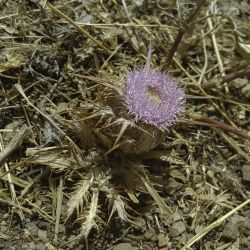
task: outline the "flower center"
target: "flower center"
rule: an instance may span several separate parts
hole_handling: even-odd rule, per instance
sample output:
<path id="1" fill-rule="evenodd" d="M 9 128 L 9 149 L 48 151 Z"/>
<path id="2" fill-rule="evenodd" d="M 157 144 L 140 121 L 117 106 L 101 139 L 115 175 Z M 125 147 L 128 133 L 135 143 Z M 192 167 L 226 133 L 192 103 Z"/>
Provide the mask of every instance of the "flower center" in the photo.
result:
<path id="1" fill-rule="evenodd" d="M 156 104 L 160 104 L 162 102 L 159 91 L 153 87 L 149 86 L 147 88 L 147 94 L 148 98 Z"/>

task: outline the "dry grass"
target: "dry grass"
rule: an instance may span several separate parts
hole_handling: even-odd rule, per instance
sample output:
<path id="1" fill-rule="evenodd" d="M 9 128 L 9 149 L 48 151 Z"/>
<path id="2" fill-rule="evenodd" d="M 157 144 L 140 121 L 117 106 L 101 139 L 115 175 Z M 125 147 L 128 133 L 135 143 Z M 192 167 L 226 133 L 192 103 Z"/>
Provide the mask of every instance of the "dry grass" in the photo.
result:
<path id="1" fill-rule="evenodd" d="M 180 215 L 193 237 L 171 239 L 174 249 L 186 249 L 222 223 L 240 208 L 246 212 L 245 206 L 249 203 L 249 192 L 241 174 L 242 166 L 249 163 L 249 102 L 250 92 L 246 80 L 249 76 L 249 44 L 242 42 L 249 40 L 247 16 L 250 12 L 240 4 L 232 2 L 238 7 L 228 9 L 234 13 L 229 14 L 226 7 L 229 1 L 212 1 L 203 6 L 198 17 L 185 31 L 170 65 L 167 56 L 178 32 L 195 6 L 192 1 L 102 1 L 97 4 L 93 1 L 54 1 L 53 5 L 45 1 L 24 1 L 20 3 L 13 0 L 2 3 L 0 19 L 0 165 L 0 213 L 11 208 L 12 213 L 19 215 L 15 220 L 25 223 L 26 218 L 38 215 L 38 220 L 45 220 L 54 228 L 53 243 L 65 247 L 72 240 L 62 240 L 63 234 L 60 228 L 65 226 L 67 235 L 76 236 L 75 240 L 88 237 L 95 230 L 100 233 L 109 229 L 111 221 L 116 218 L 140 229 L 138 218 L 146 199 L 147 210 L 156 214 L 158 230 L 166 233 L 175 221 L 176 214 Z M 183 84 L 187 97 L 186 112 L 175 127 L 164 133 L 142 123 L 135 123 L 123 105 L 126 72 L 145 65 L 148 47 L 151 41 L 153 50 L 151 66 L 165 70 Z M 209 246 L 215 248 L 220 236 L 219 232 Z M 8 240 L 9 235 L 0 232 L 0 241 Z M 197 226 L 205 228 L 198 232 Z M 69 232 L 74 227 L 74 233 Z"/>

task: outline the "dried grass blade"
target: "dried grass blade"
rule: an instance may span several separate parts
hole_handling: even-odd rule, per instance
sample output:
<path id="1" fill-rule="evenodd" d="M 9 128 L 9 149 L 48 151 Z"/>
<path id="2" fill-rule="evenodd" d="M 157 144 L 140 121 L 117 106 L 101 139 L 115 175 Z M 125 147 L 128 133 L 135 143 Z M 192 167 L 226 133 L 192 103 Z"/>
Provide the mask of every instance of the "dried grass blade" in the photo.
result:
<path id="1" fill-rule="evenodd" d="M 160 208 L 163 214 L 165 214 L 166 216 L 170 216 L 170 214 L 174 213 L 171 210 L 166 204 L 163 200 L 158 193 L 143 176 L 139 175 L 138 175 L 140 178 L 142 182 L 145 186 L 150 195 L 151 195 L 157 204 Z"/>
<path id="2" fill-rule="evenodd" d="M 60 181 L 57 194 L 57 203 L 56 216 L 55 227 L 54 242 L 56 243 L 58 239 L 59 226 L 61 214 L 62 209 L 63 195 L 63 185 L 64 181 L 62 175 L 60 178 Z"/>
<path id="3" fill-rule="evenodd" d="M 131 124 L 132 123 L 125 121 L 127 120 L 123 120 L 122 125 L 122 126 L 116 139 L 113 146 L 114 148 L 118 142 L 126 130 Z M 112 149 L 109 150 L 112 151 Z"/>

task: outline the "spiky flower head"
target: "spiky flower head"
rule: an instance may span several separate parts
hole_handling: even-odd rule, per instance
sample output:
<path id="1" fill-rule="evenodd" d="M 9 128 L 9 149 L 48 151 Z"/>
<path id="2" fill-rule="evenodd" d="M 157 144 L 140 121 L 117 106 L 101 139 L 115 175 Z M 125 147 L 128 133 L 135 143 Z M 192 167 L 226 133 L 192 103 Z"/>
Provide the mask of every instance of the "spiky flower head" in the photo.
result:
<path id="1" fill-rule="evenodd" d="M 162 130 L 166 130 L 170 126 L 176 122 L 179 114 L 183 111 L 184 107 L 184 93 L 182 89 L 178 86 L 176 82 L 169 77 L 166 73 L 162 73 L 150 68 L 147 63 L 145 68 L 133 71 L 128 73 L 127 78 L 125 104 L 129 111 L 134 117 L 135 121 L 140 120 L 147 124 L 152 125 Z"/>

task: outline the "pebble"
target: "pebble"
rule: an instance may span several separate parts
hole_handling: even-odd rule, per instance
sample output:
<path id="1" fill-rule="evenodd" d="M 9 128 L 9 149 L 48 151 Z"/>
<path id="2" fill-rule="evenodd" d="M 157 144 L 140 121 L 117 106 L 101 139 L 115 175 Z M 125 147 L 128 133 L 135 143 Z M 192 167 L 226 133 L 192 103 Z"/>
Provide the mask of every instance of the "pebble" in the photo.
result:
<path id="1" fill-rule="evenodd" d="M 121 243 L 117 245 L 112 249 L 115 250 L 138 250 L 138 248 L 137 247 L 133 247 L 130 243 Z"/>
<path id="2" fill-rule="evenodd" d="M 165 234 L 161 233 L 160 233 L 157 238 L 158 240 L 158 247 L 162 250 L 166 250 L 168 249 L 167 245 L 168 247 L 168 240 Z"/>
<path id="3" fill-rule="evenodd" d="M 7 224 L 7 223 L 4 219 L 0 224 L 2 226 L 6 226 Z"/>
<path id="4" fill-rule="evenodd" d="M 179 221 L 175 222 L 170 230 L 169 235 L 171 238 L 176 237 L 183 233 L 184 231 L 185 233 L 186 228 L 184 222 L 182 221 Z"/>
<path id="5" fill-rule="evenodd" d="M 43 230 L 38 230 L 38 238 L 40 238 L 42 242 L 46 243 L 49 242 L 48 236 L 47 235 L 47 231 Z"/>
<path id="6" fill-rule="evenodd" d="M 244 181 L 250 181 L 250 165 L 245 164 L 244 166 L 243 164 L 242 171 L 243 177 L 242 177 Z"/>
<path id="7" fill-rule="evenodd" d="M 42 243 L 41 242 L 37 244 L 36 247 L 37 250 L 46 250 L 46 246 Z"/>
<path id="8" fill-rule="evenodd" d="M 157 241 L 157 236 L 155 230 L 153 228 L 149 228 L 144 234 L 144 236 L 147 240 L 156 241 Z"/>
<path id="9" fill-rule="evenodd" d="M 36 249 L 36 246 L 34 242 L 30 242 L 29 244 L 29 248 L 27 249 L 34 250 Z"/>
<path id="10" fill-rule="evenodd" d="M 245 221 L 246 223 L 246 218 L 237 214 L 234 214 L 229 220 L 227 224 L 225 226 L 222 233 L 223 237 L 224 237 L 231 240 L 236 240 L 240 235 L 241 228 L 244 227 Z"/>
<path id="11" fill-rule="evenodd" d="M 8 231 L 8 227 L 6 226 L 1 226 L 0 229 L 2 233 L 3 231 L 3 233 Z"/>

